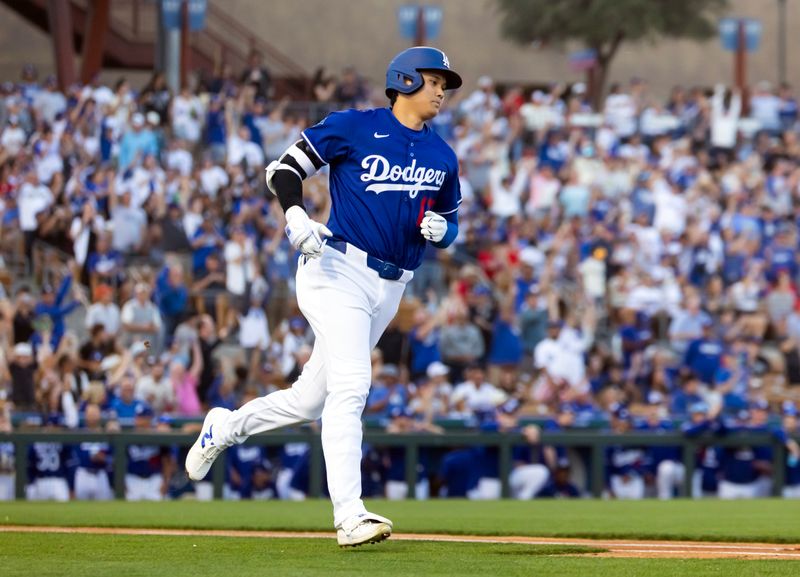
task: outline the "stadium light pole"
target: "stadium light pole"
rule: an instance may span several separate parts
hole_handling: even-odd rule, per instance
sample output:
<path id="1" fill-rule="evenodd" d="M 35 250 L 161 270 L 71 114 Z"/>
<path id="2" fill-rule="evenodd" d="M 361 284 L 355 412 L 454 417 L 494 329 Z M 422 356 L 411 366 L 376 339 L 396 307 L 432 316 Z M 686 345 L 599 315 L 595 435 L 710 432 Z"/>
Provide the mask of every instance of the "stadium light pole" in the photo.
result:
<path id="1" fill-rule="evenodd" d="M 787 4 L 786 0 L 778 0 L 778 32 L 777 36 L 778 44 L 778 79 L 780 85 L 786 82 L 786 13 Z"/>

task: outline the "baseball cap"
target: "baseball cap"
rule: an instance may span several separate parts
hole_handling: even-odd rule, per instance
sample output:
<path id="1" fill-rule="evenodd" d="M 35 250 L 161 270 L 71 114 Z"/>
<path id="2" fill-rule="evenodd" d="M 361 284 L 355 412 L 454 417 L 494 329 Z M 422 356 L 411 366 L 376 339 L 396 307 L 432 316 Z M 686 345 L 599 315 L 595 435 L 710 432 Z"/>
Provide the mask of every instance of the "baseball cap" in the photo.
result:
<path id="1" fill-rule="evenodd" d="M 134 113 L 131 118 L 131 122 L 132 126 L 136 127 L 140 127 L 144 125 L 145 121 L 145 116 L 140 113 Z"/>
<path id="2" fill-rule="evenodd" d="M 439 361 L 435 361 L 427 367 L 426 374 L 428 378 L 433 378 L 446 375 L 450 373 L 450 369 L 443 363 Z"/>
<path id="3" fill-rule="evenodd" d="M 305 324 L 304 320 L 300 317 L 293 317 L 289 322 L 290 329 L 293 329 L 304 328 Z"/>
<path id="4" fill-rule="evenodd" d="M 143 342 L 137 341 L 132 345 L 130 350 L 133 357 L 135 357 L 147 351 L 147 347 L 145 346 Z"/>
<path id="5" fill-rule="evenodd" d="M 31 344 L 27 342 L 20 342 L 22 343 L 17 343 L 14 347 L 13 351 L 16 356 L 32 356 L 33 350 Z"/>
<path id="6" fill-rule="evenodd" d="M 151 407 L 145 403 L 141 403 L 136 405 L 135 412 L 135 417 L 153 417 L 154 413 Z"/>
<path id="7" fill-rule="evenodd" d="M 410 408 L 402 406 L 397 405 L 392 407 L 389 411 L 389 417 L 393 419 L 401 417 L 411 418 L 414 416 L 414 412 Z"/>
<path id="8" fill-rule="evenodd" d="M 627 421 L 630 420 L 631 416 L 630 412 L 627 408 L 623 406 L 619 406 L 614 410 L 612 414 L 615 419 Z"/>
<path id="9" fill-rule="evenodd" d="M 562 457 L 557 460 L 556 467 L 560 469 L 566 469 L 570 467 L 571 465 L 569 458 L 565 457 Z"/>
<path id="10" fill-rule="evenodd" d="M 781 409 L 784 416 L 798 416 L 799 412 L 797 407 L 794 402 L 787 400 L 782 403 Z"/>
<path id="11" fill-rule="evenodd" d="M 520 402 L 516 398 L 511 398 L 505 402 L 499 407 L 499 411 L 504 414 L 511 414 L 517 411 L 521 406 Z"/>
<path id="12" fill-rule="evenodd" d="M 399 370 L 397 366 L 393 364 L 384 364 L 379 373 L 379 376 L 384 377 L 393 377 L 395 378 L 399 377 Z"/>
<path id="13" fill-rule="evenodd" d="M 493 85 L 493 81 L 491 77 L 484 75 L 479 78 L 477 83 L 480 88 L 487 88 L 492 86 Z"/>
<path id="14" fill-rule="evenodd" d="M 706 402 L 696 402 L 692 404 L 689 408 L 689 414 L 698 413 L 704 413 L 704 414 L 709 412 L 709 407 Z"/>
<path id="15" fill-rule="evenodd" d="M 146 114 L 146 120 L 149 124 L 158 125 L 160 122 L 160 116 L 157 112 L 153 111 L 151 111 Z"/>
<path id="16" fill-rule="evenodd" d="M 751 402 L 749 406 L 749 410 L 758 410 L 769 411 L 769 403 L 764 399 L 758 399 Z"/>
<path id="17" fill-rule="evenodd" d="M 647 403 L 652 405 L 659 404 L 663 403 L 665 399 L 663 394 L 659 391 L 652 390 L 648 393 L 647 398 Z"/>

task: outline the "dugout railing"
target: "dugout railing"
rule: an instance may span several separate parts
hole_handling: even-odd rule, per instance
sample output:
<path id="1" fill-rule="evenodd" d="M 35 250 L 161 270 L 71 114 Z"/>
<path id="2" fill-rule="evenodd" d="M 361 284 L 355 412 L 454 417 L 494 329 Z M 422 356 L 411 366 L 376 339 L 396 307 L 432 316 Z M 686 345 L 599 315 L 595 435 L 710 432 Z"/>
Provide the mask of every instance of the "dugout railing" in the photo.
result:
<path id="1" fill-rule="evenodd" d="M 678 432 L 613 434 L 590 431 L 542 432 L 540 444 L 588 451 L 588 476 L 590 493 L 599 498 L 605 487 L 605 449 L 611 446 L 642 447 L 680 447 L 685 471 L 684 483 L 679 492 L 680 496 L 690 496 L 697 451 L 703 446 L 726 447 L 770 446 L 773 451 L 772 491 L 774 496 L 780 496 L 784 485 L 786 453 L 785 445 L 772 434 L 739 432 L 726 435 L 706 435 L 689 438 Z M 189 447 L 197 439 L 196 433 L 134 432 L 123 431 L 118 433 L 49 431 L 23 431 L 10 433 L 0 433 L 0 443 L 9 442 L 15 445 L 16 498 L 24 499 L 28 476 L 28 449 L 33 442 L 54 442 L 72 445 L 84 442 L 108 442 L 113 448 L 113 488 L 116 499 L 124 499 L 127 462 L 127 445 L 175 446 Z M 503 497 L 510 497 L 509 474 L 512 468 L 512 449 L 516 446 L 524 446 L 528 443 L 521 434 L 466 432 L 451 432 L 436 434 L 370 432 L 364 432 L 364 442 L 376 447 L 401 447 L 405 449 L 405 476 L 409 489 L 408 498 L 414 498 L 420 447 L 427 447 L 440 449 L 483 446 L 497 448 Z M 253 445 L 280 446 L 291 443 L 308 443 L 310 450 L 309 475 L 309 497 L 319 497 L 322 492 L 322 447 L 319 433 L 308 429 L 255 435 L 246 442 Z M 225 478 L 225 458 L 219 458 L 212 468 L 213 496 L 218 499 L 222 498 Z"/>

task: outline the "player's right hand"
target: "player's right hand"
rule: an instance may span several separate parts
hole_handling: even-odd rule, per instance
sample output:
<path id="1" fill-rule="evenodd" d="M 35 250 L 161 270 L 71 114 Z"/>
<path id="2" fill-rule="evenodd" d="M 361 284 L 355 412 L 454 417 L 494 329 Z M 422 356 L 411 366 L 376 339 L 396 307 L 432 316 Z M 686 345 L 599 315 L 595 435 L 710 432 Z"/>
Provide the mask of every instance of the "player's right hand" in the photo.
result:
<path id="1" fill-rule="evenodd" d="M 305 211 L 299 206 L 292 206 L 286 212 L 286 219 L 287 223 L 285 229 L 287 235 L 292 245 L 305 256 L 311 258 L 318 258 L 321 256 L 325 238 L 332 235 L 331 231 L 324 225 L 312 220 Z"/>

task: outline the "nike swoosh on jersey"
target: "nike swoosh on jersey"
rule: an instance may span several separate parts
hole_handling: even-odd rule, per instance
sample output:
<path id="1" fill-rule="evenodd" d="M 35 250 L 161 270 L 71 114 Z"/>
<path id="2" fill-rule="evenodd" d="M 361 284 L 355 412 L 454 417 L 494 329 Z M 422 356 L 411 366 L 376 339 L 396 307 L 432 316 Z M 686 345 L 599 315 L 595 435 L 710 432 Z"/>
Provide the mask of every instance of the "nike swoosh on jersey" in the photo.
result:
<path id="1" fill-rule="evenodd" d="M 373 135 L 375 139 L 385 138 L 391 136 L 388 134 L 380 134 L 377 132 L 376 131 Z"/>

